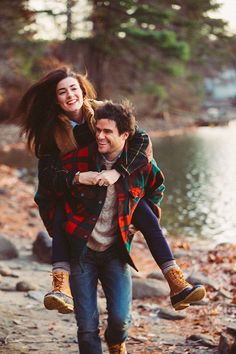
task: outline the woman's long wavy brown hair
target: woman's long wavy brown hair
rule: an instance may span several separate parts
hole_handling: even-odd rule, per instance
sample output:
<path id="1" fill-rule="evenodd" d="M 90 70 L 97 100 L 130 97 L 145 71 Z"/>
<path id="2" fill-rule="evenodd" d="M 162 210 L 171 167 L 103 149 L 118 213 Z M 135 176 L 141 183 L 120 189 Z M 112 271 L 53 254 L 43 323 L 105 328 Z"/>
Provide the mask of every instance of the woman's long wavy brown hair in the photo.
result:
<path id="1" fill-rule="evenodd" d="M 56 100 L 56 85 L 62 80 L 68 77 L 72 77 L 77 79 L 82 90 L 84 102 L 83 103 L 83 114 L 91 130 L 94 131 L 94 111 L 90 100 L 96 98 L 96 93 L 94 88 L 90 81 L 87 79 L 87 75 L 83 75 L 76 73 L 69 67 L 62 67 L 52 71 L 30 87 L 23 96 L 16 110 L 15 115 L 21 126 L 21 134 L 26 136 L 28 148 L 38 157 L 42 154 L 51 151 L 55 145 L 55 138 L 54 134 L 56 129 L 61 123 L 61 121 L 58 117 L 62 112 Z"/>

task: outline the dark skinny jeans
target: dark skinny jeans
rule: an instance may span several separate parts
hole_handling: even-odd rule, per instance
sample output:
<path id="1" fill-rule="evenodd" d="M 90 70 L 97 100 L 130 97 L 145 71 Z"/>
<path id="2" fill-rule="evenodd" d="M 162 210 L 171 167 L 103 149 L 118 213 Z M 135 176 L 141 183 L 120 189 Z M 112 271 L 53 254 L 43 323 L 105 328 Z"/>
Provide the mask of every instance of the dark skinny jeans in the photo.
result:
<path id="1" fill-rule="evenodd" d="M 171 251 L 166 239 L 160 226 L 159 221 L 149 205 L 147 200 L 144 198 L 142 198 L 137 206 L 135 210 L 132 218 L 132 222 L 137 229 L 141 231 L 146 241 L 150 251 L 154 259 L 159 267 L 166 262 L 173 260 L 175 259 Z M 64 219 L 65 219 L 65 215 L 62 207 L 58 207 L 56 214 L 54 232 L 52 254 L 52 263 L 61 262 L 70 262 L 69 251 L 69 246 L 66 238 L 61 226 Z"/>

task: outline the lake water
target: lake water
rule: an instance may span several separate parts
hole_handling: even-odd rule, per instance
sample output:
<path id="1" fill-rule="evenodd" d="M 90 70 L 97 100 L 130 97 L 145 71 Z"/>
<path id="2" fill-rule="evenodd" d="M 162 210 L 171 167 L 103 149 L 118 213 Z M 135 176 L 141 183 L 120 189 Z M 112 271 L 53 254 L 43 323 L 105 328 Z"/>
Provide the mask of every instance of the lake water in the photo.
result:
<path id="1" fill-rule="evenodd" d="M 236 125 L 233 121 L 228 127 L 218 127 L 212 128 L 206 127 L 198 129 L 183 135 L 153 139 L 154 155 L 166 178 L 165 184 L 166 188 L 165 196 L 162 205 L 162 226 L 166 228 L 169 234 L 211 239 L 217 242 L 231 242 L 236 243 Z"/>

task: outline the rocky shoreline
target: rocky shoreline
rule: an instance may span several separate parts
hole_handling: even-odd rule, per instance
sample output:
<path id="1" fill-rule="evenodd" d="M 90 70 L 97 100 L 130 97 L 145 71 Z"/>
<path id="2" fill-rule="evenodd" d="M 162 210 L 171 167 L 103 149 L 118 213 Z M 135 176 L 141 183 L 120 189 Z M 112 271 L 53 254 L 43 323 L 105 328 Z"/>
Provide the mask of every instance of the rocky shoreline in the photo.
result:
<path id="1" fill-rule="evenodd" d="M 127 348 L 129 354 L 143 354 L 147 353 L 160 354 L 181 354 L 185 353 L 194 354 L 231 354 L 236 353 L 234 344 L 236 333 L 236 245 L 230 244 L 213 245 L 209 242 L 184 240 L 170 236 L 169 240 L 178 262 L 192 283 L 200 281 L 207 287 L 207 296 L 201 304 L 193 306 L 185 311 L 175 312 L 171 307 L 166 283 L 151 256 L 141 235 L 137 233 L 132 252 L 139 271 L 133 273 L 133 322 L 130 332 Z M 73 354 L 78 352 L 76 340 L 76 327 L 74 315 L 62 315 L 55 312 L 45 310 L 42 303 L 43 296 L 51 288 L 50 265 L 41 261 L 33 252 L 33 244 L 39 232 L 44 229 L 33 200 L 35 188 L 34 184 L 30 184 L 22 170 L 0 164 L 0 221 L 1 225 L 0 240 L 0 309 L 1 313 L 0 330 L 0 354 L 31 353 L 48 354 L 53 352 Z M 23 142 L 16 139 L 10 140 L 1 140 L 0 149 L 20 149 L 24 150 Z M 101 335 L 105 329 L 106 315 L 104 298 L 100 288 Z M 108 353 L 104 342 L 104 353 Z"/>
<path id="2" fill-rule="evenodd" d="M 236 352 L 232 349 L 236 333 L 235 317 L 236 311 L 234 290 L 236 281 L 235 272 L 235 248 L 230 245 L 219 245 L 211 251 L 206 251 L 194 245 L 189 248 L 186 243 L 172 243 L 178 262 L 185 270 L 189 280 L 193 282 L 200 281 L 204 283 L 207 289 L 207 297 L 198 305 L 193 306 L 185 311 L 176 312 L 171 308 L 166 283 L 152 260 L 141 236 L 137 236 L 134 247 L 134 256 L 140 272 L 133 274 L 133 321 L 127 344 L 128 354 L 143 354 L 147 353 L 160 354 L 177 354 L 188 353 L 197 354 L 232 354 Z M 12 237 L 0 235 L 1 248 L 0 257 L 0 309 L 1 313 L 0 332 L 0 353 L 33 353 L 48 354 L 56 351 L 60 353 L 78 353 L 76 338 L 76 327 L 74 315 L 62 315 L 55 312 L 45 310 L 42 303 L 43 296 L 50 288 L 50 265 L 39 261 L 32 252 L 32 245 L 34 238 L 14 236 L 14 241 Z M 99 300 L 101 316 L 101 335 L 104 331 L 106 322 L 105 299 L 99 288 Z M 5 252 L 14 255 L 15 249 L 18 256 L 11 259 L 3 260 Z M 12 244 L 2 246 L 6 240 L 10 240 Z M 108 353 L 103 341 L 104 353 Z"/>

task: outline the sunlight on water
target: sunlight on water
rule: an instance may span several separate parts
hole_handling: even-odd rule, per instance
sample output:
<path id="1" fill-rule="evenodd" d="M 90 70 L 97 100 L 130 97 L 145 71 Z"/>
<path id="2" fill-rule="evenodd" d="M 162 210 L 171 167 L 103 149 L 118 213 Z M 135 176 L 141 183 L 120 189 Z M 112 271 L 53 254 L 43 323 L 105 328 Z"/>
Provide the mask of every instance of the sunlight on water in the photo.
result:
<path id="1" fill-rule="evenodd" d="M 166 177 L 166 191 L 163 203 L 163 212 L 162 225 L 167 229 L 169 233 L 178 235 L 211 238 L 218 242 L 236 242 L 236 123 L 228 127 L 210 128 L 201 128 L 186 135 L 155 139 L 153 142 L 154 148 L 154 154 Z"/>

